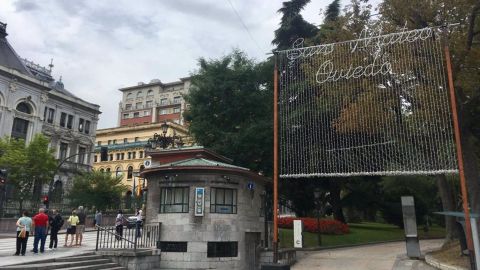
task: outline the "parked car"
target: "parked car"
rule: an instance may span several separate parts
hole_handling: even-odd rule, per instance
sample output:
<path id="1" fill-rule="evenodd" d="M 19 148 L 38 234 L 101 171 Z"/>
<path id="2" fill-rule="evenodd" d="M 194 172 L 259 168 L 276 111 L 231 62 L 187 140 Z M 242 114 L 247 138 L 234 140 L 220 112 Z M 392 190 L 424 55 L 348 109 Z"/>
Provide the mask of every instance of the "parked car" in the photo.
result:
<path id="1" fill-rule="evenodd" d="M 131 216 L 127 218 L 127 223 L 126 225 L 128 229 L 135 228 L 136 226 L 137 217 L 135 216 Z M 142 225 L 143 221 L 142 223 L 139 225 Z"/>

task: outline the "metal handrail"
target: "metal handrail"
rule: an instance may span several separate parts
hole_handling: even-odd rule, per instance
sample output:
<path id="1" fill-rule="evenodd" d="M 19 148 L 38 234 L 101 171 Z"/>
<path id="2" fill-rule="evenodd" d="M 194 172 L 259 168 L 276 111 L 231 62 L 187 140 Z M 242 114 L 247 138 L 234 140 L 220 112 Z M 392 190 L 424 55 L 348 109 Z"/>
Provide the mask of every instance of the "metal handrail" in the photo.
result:
<path id="1" fill-rule="evenodd" d="M 149 224 L 144 225 L 138 229 L 137 227 L 138 225 L 132 228 L 127 228 L 125 231 L 122 225 L 122 235 L 118 234 L 116 226 L 108 227 L 103 227 L 96 225 L 94 226 L 97 230 L 96 251 L 97 251 L 101 248 L 126 249 L 133 248 L 134 251 L 136 251 L 138 247 L 152 247 L 158 244 L 160 237 L 160 229 L 161 223 L 155 225 Z"/>

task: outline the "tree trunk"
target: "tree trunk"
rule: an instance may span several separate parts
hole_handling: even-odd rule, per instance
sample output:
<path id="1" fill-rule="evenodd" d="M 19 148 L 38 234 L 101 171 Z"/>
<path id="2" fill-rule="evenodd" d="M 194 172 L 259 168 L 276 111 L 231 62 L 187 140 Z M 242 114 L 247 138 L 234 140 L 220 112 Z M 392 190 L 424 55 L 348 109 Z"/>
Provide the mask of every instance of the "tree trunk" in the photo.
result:
<path id="1" fill-rule="evenodd" d="M 478 163 L 478 158 L 475 152 L 474 137 L 467 129 L 463 129 L 462 137 L 463 155 L 465 176 L 466 180 L 467 188 L 471 211 L 473 213 L 479 213 L 480 207 L 480 191 Z"/>
<path id="2" fill-rule="evenodd" d="M 341 191 L 340 185 L 337 180 L 329 180 L 330 194 L 330 202 L 332 206 L 333 213 L 334 219 L 339 221 L 343 223 L 347 223 L 344 216 L 342 207 L 341 203 L 341 199 L 340 195 Z"/>
<path id="3" fill-rule="evenodd" d="M 435 177 L 443 207 L 443 211 L 456 211 L 456 204 L 454 194 L 451 187 L 448 182 L 445 175 L 438 175 Z M 456 237 L 458 236 L 458 232 L 456 230 L 456 218 L 451 216 L 445 216 L 445 230 L 446 228 L 445 244 L 452 241 Z"/>

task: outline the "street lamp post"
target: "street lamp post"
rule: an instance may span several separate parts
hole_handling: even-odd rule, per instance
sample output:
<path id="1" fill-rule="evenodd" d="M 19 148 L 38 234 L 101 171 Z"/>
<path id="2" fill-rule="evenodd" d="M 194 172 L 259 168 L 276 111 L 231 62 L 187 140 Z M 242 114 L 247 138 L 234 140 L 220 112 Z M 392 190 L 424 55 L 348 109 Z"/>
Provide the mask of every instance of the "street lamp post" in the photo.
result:
<path id="1" fill-rule="evenodd" d="M 147 143 L 145 147 L 147 150 L 150 149 L 155 149 L 158 147 L 162 147 L 160 148 L 165 149 L 170 146 L 174 147 L 176 146 L 180 148 L 184 145 L 184 143 L 181 137 L 176 135 L 175 130 L 173 136 L 166 136 L 169 126 L 165 121 L 161 126 L 162 134 L 159 134 L 155 133 L 152 138 L 148 139 Z"/>
<path id="2" fill-rule="evenodd" d="M 321 239 L 320 224 L 320 202 L 321 192 L 319 188 L 315 188 L 314 193 L 315 202 L 317 215 L 317 232 L 318 240 L 318 244 L 320 247 L 322 243 Z"/>

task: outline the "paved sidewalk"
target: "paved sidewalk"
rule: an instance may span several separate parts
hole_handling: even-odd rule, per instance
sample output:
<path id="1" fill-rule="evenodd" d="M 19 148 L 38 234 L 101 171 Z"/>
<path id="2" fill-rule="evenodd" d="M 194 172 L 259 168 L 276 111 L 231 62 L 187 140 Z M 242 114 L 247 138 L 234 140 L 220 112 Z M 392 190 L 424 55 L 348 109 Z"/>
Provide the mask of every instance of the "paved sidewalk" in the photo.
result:
<path id="1" fill-rule="evenodd" d="M 427 265 L 423 262 L 402 257 L 406 252 L 405 242 L 392 242 L 392 243 L 368 245 L 357 247 L 336 249 L 317 251 L 307 251 L 297 252 L 297 263 L 290 269 L 295 270 L 308 270 L 312 269 L 321 270 L 343 270 L 347 269 L 364 270 L 388 270 L 392 269 L 397 270 L 429 270 L 434 269 Z M 422 253 L 428 250 L 439 248 L 444 240 L 425 240 L 420 242 Z"/>
<path id="2" fill-rule="evenodd" d="M 96 232 L 85 232 L 83 242 L 81 247 L 63 247 L 65 234 L 59 235 L 59 245 L 57 249 L 52 251 L 46 249 L 44 253 L 33 254 L 30 250 L 33 248 L 33 237 L 29 237 L 27 245 L 27 251 L 25 256 L 12 256 L 15 252 L 16 239 L 12 237 L 0 239 L 0 267 L 8 265 L 24 263 L 44 260 L 62 257 L 71 256 L 94 251 L 96 242 Z M 46 247 L 48 249 L 49 238 L 47 238 Z"/>

